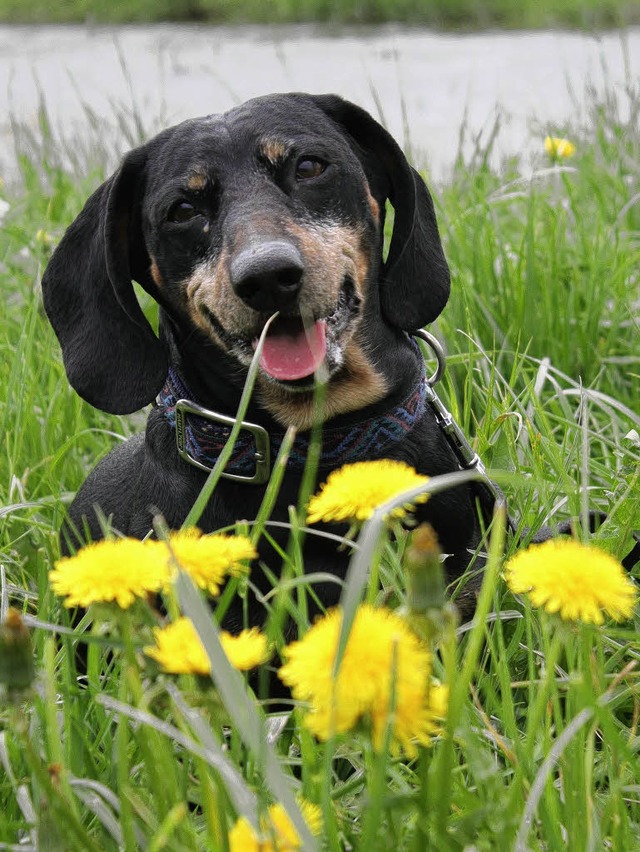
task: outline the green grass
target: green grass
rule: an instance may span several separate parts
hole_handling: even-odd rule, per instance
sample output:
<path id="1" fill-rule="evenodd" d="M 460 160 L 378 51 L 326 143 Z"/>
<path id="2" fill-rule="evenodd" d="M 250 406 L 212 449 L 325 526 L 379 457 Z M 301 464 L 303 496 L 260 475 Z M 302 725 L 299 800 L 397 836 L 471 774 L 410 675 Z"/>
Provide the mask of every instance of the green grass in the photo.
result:
<path id="1" fill-rule="evenodd" d="M 529 28 L 560 26 L 579 27 L 588 29 L 628 25 L 640 21 L 640 8 L 637 3 L 619 0 L 522 0 L 518 3 L 508 0 L 356 0 L 237 0 L 114 0 L 67 0 L 63 3 L 52 4 L 38 0 L 0 0 L 0 21 L 16 23 L 76 22 L 109 23 L 180 21 L 219 23 L 277 23 L 320 22 L 335 24 L 374 24 L 394 22 L 449 28 L 473 29 L 490 27 Z"/>
<path id="2" fill-rule="evenodd" d="M 181 605 L 199 624 L 215 666 L 217 688 L 186 677 L 173 681 L 144 664 L 140 648 L 149 637 L 149 614 L 112 620 L 111 636 L 96 634 L 89 651 L 87 678 L 78 683 L 68 614 L 47 586 L 47 573 L 58 553 L 57 532 L 66 504 L 97 458 L 141 427 L 141 416 L 122 418 L 99 413 L 82 403 L 68 385 L 55 339 L 42 310 L 39 280 L 50 251 L 101 176 L 100 171 L 70 175 L 57 165 L 56 152 L 43 145 L 41 163 L 22 161 L 24 188 L 12 197 L 0 234 L 0 436 L 0 553 L 2 598 L 41 623 L 32 631 L 37 677 L 33 691 L 8 697 L 0 704 L 0 849 L 29 840 L 40 849 L 227 849 L 227 833 L 239 813 L 253 814 L 279 799 L 294 813 L 293 791 L 323 807 L 322 848 L 399 849 L 637 849 L 640 832 L 640 790 L 638 669 L 640 634 L 638 621 L 596 628 L 563 626 L 508 594 L 500 574 L 499 535 L 480 602 L 480 619 L 454 639 L 446 617 L 438 629 L 434 668 L 452 692 L 443 734 L 413 762 L 374 752 L 364 731 L 319 744 L 294 715 L 281 730 L 219 656 L 216 635 L 202 601 L 183 583 Z M 638 387 L 640 383 L 638 273 L 640 257 L 640 130 L 638 93 L 629 92 L 630 118 L 621 119 L 611 99 L 593 104 L 593 124 L 561 129 L 577 144 L 577 155 L 556 168 L 543 158 L 533 179 L 523 178 L 509 162 L 499 176 L 486 166 L 486 152 L 459 166 L 438 195 L 440 225 L 453 275 L 453 296 L 437 327 L 450 355 L 442 396 L 506 490 L 511 511 L 534 530 L 548 519 L 579 518 L 586 505 L 610 513 L 597 538 L 619 558 L 630 548 L 629 529 L 640 527 Z M 370 526 L 362 546 L 377 568 L 352 577 L 347 595 L 352 607 L 361 592 L 381 605 L 405 605 L 403 542 L 382 538 Z M 302 567 L 293 547 L 286 566 L 290 589 L 276 597 L 269 629 L 279 659 L 279 608 L 286 605 L 305 629 L 304 595 L 295 577 Z M 12 655 L 0 653 L 0 674 L 11 676 Z"/>

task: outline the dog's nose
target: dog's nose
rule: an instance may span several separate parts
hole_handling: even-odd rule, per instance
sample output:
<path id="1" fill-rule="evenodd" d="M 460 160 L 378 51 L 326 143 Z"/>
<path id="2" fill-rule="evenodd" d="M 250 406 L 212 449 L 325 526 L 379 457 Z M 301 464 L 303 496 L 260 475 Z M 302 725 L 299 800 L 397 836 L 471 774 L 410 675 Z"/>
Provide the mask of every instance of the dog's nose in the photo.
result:
<path id="1" fill-rule="evenodd" d="M 302 258 L 298 250 L 293 244 L 283 241 L 269 241 L 242 250 L 233 257 L 230 266 L 231 283 L 235 293 L 251 308 L 261 311 L 286 309 L 294 305 L 301 287 L 304 268 Z"/>

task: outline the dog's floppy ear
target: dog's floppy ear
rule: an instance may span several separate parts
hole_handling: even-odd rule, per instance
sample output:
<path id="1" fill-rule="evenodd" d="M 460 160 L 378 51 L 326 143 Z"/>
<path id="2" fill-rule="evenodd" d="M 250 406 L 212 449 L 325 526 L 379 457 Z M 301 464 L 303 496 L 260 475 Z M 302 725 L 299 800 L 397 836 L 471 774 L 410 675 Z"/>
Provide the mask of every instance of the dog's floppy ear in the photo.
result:
<path id="1" fill-rule="evenodd" d="M 439 235 L 432 198 L 422 178 L 409 164 L 401 149 L 391 135 L 363 109 L 335 95 L 312 96 L 312 100 L 330 117 L 341 125 L 356 143 L 374 195 L 384 204 L 385 197 L 389 199 L 395 210 L 394 227 L 388 255 L 382 269 L 380 289 L 381 307 L 387 321 L 394 326 L 410 331 L 432 322 L 442 311 L 449 296 L 450 276 Z"/>
<path id="2" fill-rule="evenodd" d="M 99 409 L 113 413 L 130 413 L 149 403 L 162 387 L 168 368 L 167 356 L 145 317 L 136 298 L 131 281 L 132 277 L 148 279 L 149 259 L 144 248 L 138 211 L 138 189 L 143 176 L 145 160 L 144 147 L 128 154 L 118 171 L 91 196 L 80 214 L 67 230 L 46 268 L 42 282 L 44 307 L 61 345 L 66 371 L 70 382 L 80 396 Z"/>

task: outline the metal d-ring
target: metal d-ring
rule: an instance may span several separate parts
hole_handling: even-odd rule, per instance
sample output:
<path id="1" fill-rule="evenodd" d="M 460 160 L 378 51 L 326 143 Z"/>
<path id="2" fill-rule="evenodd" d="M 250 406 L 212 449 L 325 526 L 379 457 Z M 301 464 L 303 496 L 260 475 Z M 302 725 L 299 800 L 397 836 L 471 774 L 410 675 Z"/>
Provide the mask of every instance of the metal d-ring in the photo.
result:
<path id="1" fill-rule="evenodd" d="M 446 359 L 443 348 L 435 336 L 424 329 L 418 329 L 411 332 L 413 337 L 419 337 L 432 351 L 437 361 L 437 365 L 433 374 L 426 379 L 428 385 L 431 387 L 438 383 L 444 374 L 446 367 Z"/>

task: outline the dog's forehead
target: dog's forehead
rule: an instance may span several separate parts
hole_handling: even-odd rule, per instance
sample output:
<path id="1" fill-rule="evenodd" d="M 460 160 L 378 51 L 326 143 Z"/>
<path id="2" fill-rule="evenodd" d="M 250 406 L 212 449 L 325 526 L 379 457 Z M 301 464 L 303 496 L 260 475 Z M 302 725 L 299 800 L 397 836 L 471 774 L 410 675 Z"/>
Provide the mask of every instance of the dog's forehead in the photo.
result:
<path id="1" fill-rule="evenodd" d="M 311 96 L 293 93 L 262 96 L 249 100 L 225 113 L 222 118 L 231 132 L 259 133 L 264 131 L 297 134 L 305 131 L 311 133 L 325 133 L 336 140 L 342 139 L 344 135 L 322 109 L 316 104 Z"/>
<path id="2" fill-rule="evenodd" d="M 153 159 L 152 170 L 165 177 L 194 174 L 193 180 L 197 182 L 199 173 L 209 168 L 229 170 L 258 155 L 274 160 L 293 152 L 312 154 L 316 147 L 318 155 L 331 150 L 342 156 L 351 155 L 352 147 L 344 132 L 312 101 L 292 95 L 256 97 L 223 114 L 215 114 L 186 121 L 159 136 L 159 156 Z"/>

